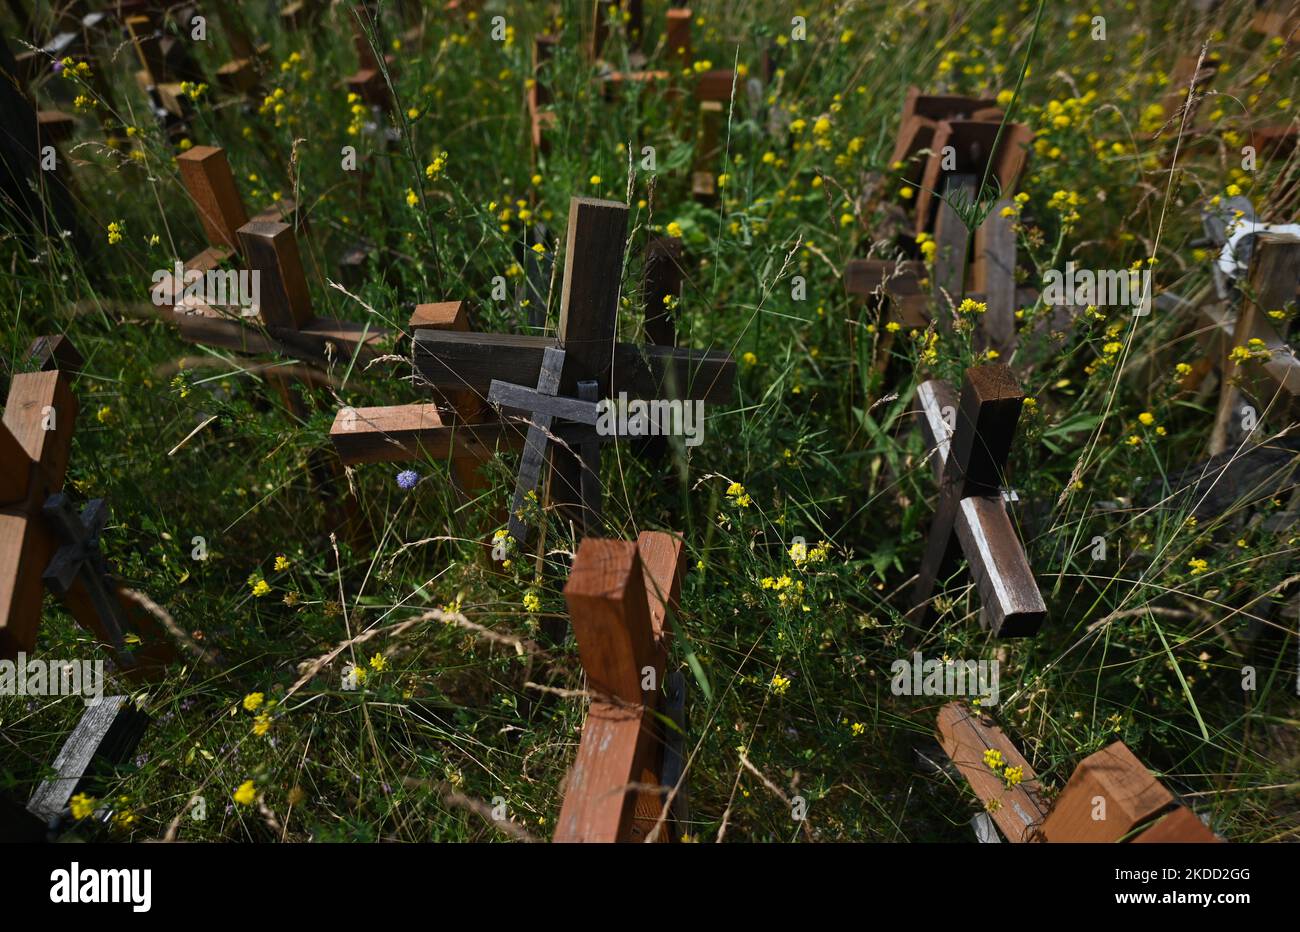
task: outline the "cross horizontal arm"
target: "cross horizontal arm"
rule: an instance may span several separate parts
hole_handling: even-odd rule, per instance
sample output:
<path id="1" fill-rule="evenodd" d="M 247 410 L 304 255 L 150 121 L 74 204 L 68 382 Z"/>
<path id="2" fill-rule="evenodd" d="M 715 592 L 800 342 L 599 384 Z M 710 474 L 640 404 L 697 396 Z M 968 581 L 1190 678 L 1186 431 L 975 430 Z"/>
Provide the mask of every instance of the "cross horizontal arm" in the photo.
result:
<path id="1" fill-rule="evenodd" d="M 544 414 L 574 422 L 593 426 L 597 424 L 600 416 L 599 403 L 561 396 L 546 395 L 532 388 L 498 380 L 492 380 L 488 396 L 489 402 L 507 408 L 534 413 Z"/>
<path id="2" fill-rule="evenodd" d="M 981 608 L 981 626 L 998 637 L 1018 637 L 1035 635 L 1046 617 L 1046 607 L 1018 536 L 1001 497 L 968 497 L 961 501 L 954 529 L 979 592 Z"/>
<path id="3" fill-rule="evenodd" d="M 419 329 L 415 332 L 414 355 L 416 369 L 429 384 L 440 390 L 464 388 L 486 396 L 494 378 L 525 385 L 536 383 L 545 349 L 555 343 L 549 337 L 502 334 L 461 334 Z M 735 364 L 729 353 L 621 343 L 616 343 L 608 393 L 613 396 L 625 391 L 631 398 L 653 398 L 671 395 L 684 399 L 720 403 L 731 399 L 735 375 Z"/>
<path id="4" fill-rule="evenodd" d="M 355 356 L 358 362 L 366 362 L 379 354 L 379 346 L 391 333 L 385 328 L 376 328 L 367 324 L 316 316 L 298 329 L 262 325 L 260 318 L 240 318 L 224 314 L 216 309 L 204 306 L 194 309 L 195 313 L 176 312 L 174 318 L 182 337 L 192 343 L 223 348 L 246 354 L 279 354 L 323 366 L 331 362 L 343 363 Z"/>

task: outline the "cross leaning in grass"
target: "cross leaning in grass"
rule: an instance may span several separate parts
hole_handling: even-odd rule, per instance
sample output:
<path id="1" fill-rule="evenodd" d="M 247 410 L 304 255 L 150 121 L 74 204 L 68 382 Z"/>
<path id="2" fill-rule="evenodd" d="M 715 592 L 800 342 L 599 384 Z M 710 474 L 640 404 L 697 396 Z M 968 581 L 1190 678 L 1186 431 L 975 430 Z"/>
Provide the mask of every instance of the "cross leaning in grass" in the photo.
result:
<path id="1" fill-rule="evenodd" d="M 1178 802 L 1122 741 L 1116 741 L 1078 763 L 1064 789 L 1050 804 L 1030 763 L 1000 728 L 962 702 L 950 702 L 941 708 L 936 726 L 944 750 L 985 808 L 972 821 L 980 842 L 999 842 L 994 826 L 1011 842 L 1152 843 L 1156 842 L 1213 843 L 1221 841 L 1188 807 Z"/>
<path id="2" fill-rule="evenodd" d="M 558 337 L 477 334 L 416 330 L 414 345 L 416 367 L 425 380 L 437 390 L 466 390 L 486 399 L 494 392 L 505 408 L 521 405 L 541 416 L 525 420 L 536 442 L 527 444 L 516 492 L 516 507 L 540 481 L 539 450 L 550 449 L 552 468 L 551 498 L 588 529 L 594 529 L 598 493 L 590 483 L 598 477 L 598 456 L 589 448 L 582 452 L 575 447 L 599 439 L 587 430 L 570 431 L 577 445 L 551 430 L 547 417 L 594 425 L 595 399 L 627 394 L 628 398 L 646 400 L 666 395 L 684 401 L 718 402 L 730 398 L 735 366 L 728 353 L 615 342 L 628 207 L 620 202 L 573 198 L 570 207 Z M 421 437 L 427 445 L 446 449 L 450 441 L 435 428 Z M 512 532 L 521 543 L 526 532 L 522 521 L 512 521 Z"/>
<path id="3" fill-rule="evenodd" d="M 37 339 L 28 355 L 42 370 L 12 376 L 0 432 L 0 658 L 33 650 L 41 616 L 43 588 L 50 588 L 80 625 L 113 650 L 121 666 L 146 672 L 173 656 L 170 646 L 161 638 L 151 617 L 141 613 L 136 603 L 122 595 L 99 548 L 99 536 L 108 516 L 103 500 L 92 500 L 79 515 L 62 489 L 71 451 L 78 404 L 71 388 L 71 373 L 81 366 L 80 356 L 65 337 Z M 128 650 L 127 639 L 138 631 L 150 637 L 140 650 Z"/>
<path id="4" fill-rule="evenodd" d="M 555 842 L 614 842 L 677 841 L 687 820 L 683 783 L 684 679 L 680 672 L 664 677 L 672 629 L 667 616 L 678 609 L 684 566 L 684 547 L 680 538 L 664 532 L 642 532 L 635 543 L 592 538 L 581 541 L 564 592 L 591 698 L 575 761 L 567 777 L 564 798 L 554 837 Z"/>
<path id="5" fill-rule="evenodd" d="M 223 307 L 203 302 L 180 303 L 174 279 L 170 290 L 177 308 L 173 318 L 183 338 L 191 342 L 251 354 L 277 354 L 297 359 L 323 370 L 335 364 L 361 363 L 374 357 L 391 334 L 383 328 L 315 315 L 294 227 L 278 218 L 294 214 L 294 203 L 283 200 L 249 221 L 223 150 L 200 145 L 177 157 L 183 180 L 201 218 L 210 246 L 185 265 L 185 270 L 205 273 L 228 261 L 241 262 L 257 278 L 260 302 L 256 308 Z M 309 472 L 329 511 L 340 505 L 341 511 L 329 520 L 343 527 L 354 540 L 360 540 L 364 532 L 354 497 L 345 490 L 339 502 L 340 469 L 333 459 L 316 453 L 308 461 Z M 266 374 L 288 411 L 298 419 L 306 418 L 307 409 L 291 382 L 271 368 Z"/>
<path id="6" fill-rule="evenodd" d="M 959 400 L 949 383 L 930 380 L 917 387 L 918 418 L 940 490 L 922 562 L 913 590 L 909 621 L 927 629 L 935 618 L 932 602 L 935 587 L 954 572 L 959 553 L 964 553 L 979 591 L 981 626 L 999 638 L 1034 635 L 1046 617 L 1046 608 L 1002 497 L 1003 475 L 1024 397 L 1008 367 L 997 364 L 968 368 Z"/>

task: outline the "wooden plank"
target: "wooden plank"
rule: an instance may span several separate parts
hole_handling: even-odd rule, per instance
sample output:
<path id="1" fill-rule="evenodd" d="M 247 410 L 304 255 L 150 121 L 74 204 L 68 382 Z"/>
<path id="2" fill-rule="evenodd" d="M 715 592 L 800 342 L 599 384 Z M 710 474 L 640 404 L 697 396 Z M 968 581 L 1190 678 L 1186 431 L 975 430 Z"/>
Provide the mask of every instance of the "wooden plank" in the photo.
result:
<path id="1" fill-rule="evenodd" d="M 665 303 L 665 299 L 679 300 L 682 293 L 683 273 L 682 242 L 678 237 L 654 236 L 649 241 L 645 249 L 643 275 L 644 326 L 647 341 L 663 346 L 674 346 L 676 342 L 675 314 Z"/>
<path id="2" fill-rule="evenodd" d="M 938 718 L 938 738 L 945 751 L 984 805 L 985 809 L 1008 841 L 1017 843 L 1031 841 L 1047 816 L 1047 805 L 1035 771 L 1011 740 L 989 720 L 980 718 L 963 702 L 949 702 L 941 708 Z M 1003 761 L 1002 772 L 1007 768 L 1021 767 L 1021 780 L 1014 786 L 1009 786 L 1003 777 L 986 763 L 985 752 L 990 750 L 1000 752 Z"/>
<path id="3" fill-rule="evenodd" d="M 46 822 L 60 818 L 65 812 L 73 796 L 79 792 L 92 790 L 94 781 L 108 769 L 124 762 L 135 749 L 148 722 L 148 716 L 134 708 L 128 696 L 109 696 L 88 707 L 61 749 L 52 766 L 58 775 L 40 784 L 29 801 L 27 809 Z"/>
<path id="4" fill-rule="evenodd" d="M 1047 610 L 1019 538 L 1010 520 L 1002 497 L 973 496 L 960 500 L 960 514 L 954 524 L 955 533 L 979 593 L 981 626 L 998 638 L 1035 636 L 1046 617 Z"/>
<path id="5" fill-rule="evenodd" d="M 522 425 L 501 421 L 467 424 L 433 423 L 435 417 L 441 417 L 438 406 L 414 404 L 371 408 L 340 409 L 331 429 L 330 438 L 344 464 L 466 458 L 481 460 L 489 459 L 498 451 L 519 452 L 524 449 L 526 435 Z M 561 425 L 552 428 L 552 434 L 567 443 L 580 443 L 591 435 L 591 428 Z M 353 426 L 349 431 L 346 425 L 350 419 Z"/>
<path id="6" fill-rule="evenodd" d="M 224 149 L 208 146 L 196 146 L 176 157 L 183 183 L 195 205 L 210 245 L 219 248 L 240 249 L 238 232 L 249 220 L 226 156 Z"/>
<path id="7" fill-rule="evenodd" d="M 1042 826 L 1042 839 L 1049 842 L 1118 842 L 1126 839 L 1135 831 L 1176 805 L 1174 798 L 1122 742 L 1117 741 L 1086 758 L 1077 765 L 1065 788 L 1057 798 Z"/>
<path id="8" fill-rule="evenodd" d="M 641 685 L 645 665 L 654 667 L 656 684 L 662 680 L 664 662 L 661 645 L 655 643 L 638 544 L 586 537 L 579 546 L 565 594 L 590 690 L 598 694 L 590 707 L 574 765 L 570 773 L 554 840 L 558 842 L 604 842 L 642 840 L 658 814 L 658 794 L 634 790 L 634 783 L 657 782 L 659 742 Z M 657 572 L 663 572 L 664 551 L 655 553 Z"/>
<path id="9" fill-rule="evenodd" d="M 68 337 L 61 334 L 36 337 L 27 349 L 28 362 L 35 364 L 40 371 L 60 370 L 70 373 L 80 372 L 84 365 L 84 359 Z"/>
<path id="10" fill-rule="evenodd" d="M 928 274 L 923 262 L 879 259 L 857 259 L 845 264 L 844 279 L 846 294 L 865 297 L 883 293 L 899 296 L 918 295 L 923 294 L 920 283 Z"/>
<path id="11" fill-rule="evenodd" d="M 1002 210 L 1013 203 L 1008 197 L 995 203 L 991 212 L 976 231 L 972 275 L 972 290 L 984 294 L 988 309 L 980 318 L 976 338 L 976 350 L 992 349 L 1002 355 L 1010 354 L 1016 346 L 1016 285 L 1015 280 L 1016 248 L 1013 217 L 1002 216 Z"/>
<path id="12" fill-rule="evenodd" d="M 0 508 L 0 659 L 14 659 L 18 653 L 29 653 L 35 648 L 44 592 L 41 575 L 55 549 L 57 543 L 40 518 L 32 515 L 25 506 Z"/>
<path id="13" fill-rule="evenodd" d="M 1223 839 L 1218 836 L 1201 821 L 1194 812 L 1185 806 L 1180 805 L 1176 809 L 1157 819 L 1154 823 L 1131 840 L 1132 844 L 1143 843 L 1223 843 Z"/>
<path id="14" fill-rule="evenodd" d="M 23 446 L 13 434 L 6 424 L 0 423 L 0 506 L 6 506 L 25 501 L 33 478 L 33 463 Z"/>
<path id="15" fill-rule="evenodd" d="M 475 333 L 472 338 L 429 330 L 416 330 L 414 352 L 416 370 L 436 389 L 461 388 L 486 395 L 494 378 L 519 384 L 535 384 L 545 350 L 554 341 L 542 336 L 484 333 Z M 731 399 L 736 366 L 728 353 L 721 351 L 705 351 L 620 343 L 614 345 L 614 357 L 607 397 L 626 391 L 630 397 L 651 398 L 676 397 L 719 404 Z"/>
<path id="16" fill-rule="evenodd" d="M 699 103 L 699 136 L 694 156 L 692 172 L 692 196 L 697 200 L 704 202 L 712 201 L 717 195 L 716 179 L 717 167 L 722 154 L 721 143 L 723 120 L 723 104 L 717 101 L 707 100 Z"/>
<path id="17" fill-rule="evenodd" d="M 923 627 L 934 619 L 931 600 L 937 582 L 951 575 L 962 547 L 955 529 L 963 514 L 962 500 L 974 496 L 999 498 L 1003 472 L 1024 398 L 1009 368 L 996 364 L 967 368 L 956 412 L 956 428 L 952 434 L 943 468 L 939 494 L 921 566 L 913 586 L 913 606 L 908 616 Z M 999 544 L 997 553 L 969 551 L 966 556 L 979 561 L 983 571 L 1001 576 L 1001 569 L 1028 583 L 1033 579 L 1019 572 L 1019 560 Z M 1036 607 L 1022 583 L 1016 585 L 1017 598 L 1006 600 L 1006 606 L 1034 610 L 1013 625 L 1014 629 L 1035 624 Z M 922 399 L 922 429 L 933 431 L 934 406 L 946 404 L 931 385 Z M 967 524 L 967 542 L 977 543 L 981 532 Z M 987 620 L 997 620 L 997 612 L 992 610 Z M 988 518 L 1002 523 L 994 511 Z"/>
<path id="18" fill-rule="evenodd" d="M 238 236 L 250 269 L 260 273 L 261 315 L 268 326 L 299 330 L 313 318 L 310 296 L 297 241 L 292 227 L 281 222 L 253 221 L 238 228 Z"/>
<path id="19" fill-rule="evenodd" d="M 510 511 L 508 526 L 512 537 L 522 546 L 527 540 L 528 526 L 523 516 L 528 494 L 537 491 L 549 444 L 547 435 L 551 428 L 552 416 L 541 413 L 535 413 L 530 419 L 525 446 L 521 459 Z M 536 385 L 539 393 L 553 394 L 558 390 L 565 365 L 565 351 L 555 347 L 547 347 Z"/>
<path id="20" fill-rule="evenodd" d="M 955 423 L 959 400 L 956 392 L 949 383 L 943 380 L 930 380 L 919 385 L 916 391 L 918 419 L 927 448 L 927 456 L 937 483 L 943 483 L 944 468 L 950 454 L 952 430 L 950 422 Z"/>
<path id="21" fill-rule="evenodd" d="M 691 30 L 693 13 L 690 9 L 672 8 L 666 12 L 666 53 L 670 61 L 674 61 L 679 68 L 688 68 L 692 62 L 692 47 Z"/>
<path id="22" fill-rule="evenodd" d="M 570 203 L 559 329 L 559 344 L 565 351 L 565 372 L 559 389 L 565 394 L 574 394 L 579 380 L 596 379 L 604 391 L 609 388 L 626 238 L 628 207 L 622 202 L 574 197 Z"/>
<path id="23" fill-rule="evenodd" d="M 488 399 L 490 403 L 518 411 L 541 414 L 594 426 L 600 418 L 596 399 L 589 400 L 550 395 L 528 387 L 494 380 L 491 384 Z"/>
<path id="24" fill-rule="evenodd" d="M 56 370 L 29 373 L 19 373 L 12 378 L 4 412 L 3 423 L 31 460 L 37 464 L 43 479 L 43 487 L 35 493 L 41 497 L 61 489 L 71 453 L 72 440 L 78 406 L 67 374 Z"/>
<path id="25" fill-rule="evenodd" d="M 665 653 L 671 640 L 672 629 L 667 623 L 667 614 L 678 612 L 682 582 L 685 575 L 685 546 L 680 536 L 658 531 L 642 531 L 637 538 L 637 550 L 643 570 L 650 622 L 654 638 Z"/>
<path id="26" fill-rule="evenodd" d="M 703 102 L 715 102 L 721 105 L 729 105 L 732 98 L 733 89 L 738 86 L 743 87 L 743 82 L 737 83 L 736 73 L 731 69 L 714 69 L 701 74 L 696 82 L 695 95 L 696 100 Z"/>
<path id="27" fill-rule="evenodd" d="M 937 247 L 933 273 L 934 293 L 941 309 L 939 316 L 940 327 L 947 332 L 951 331 L 953 323 L 953 309 L 962 301 L 965 290 L 964 286 L 970 242 L 970 232 L 946 199 L 939 202 L 934 234 Z M 977 180 L 974 175 L 954 174 L 946 178 L 945 195 L 966 204 L 973 202 Z"/>
<path id="28" fill-rule="evenodd" d="M 580 543 L 564 593 L 590 692 L 625 706 L 640 707 L 646 700 L 642 687 L 643 667 L 650 665 L 661 668 L 664 661 L 662 647 L 654 640 L 641 560 L 636 543 L 588 537 Z"/>
<path id="29" fill-rule="evenodd" d="M 1242 304 L 1233 328 L 1233 338 L 1227 342 L 1229 348 L 1220 359 L 1220 369 L 1223 382 L 1208 450 L 1211 456 L 1221 453 L 1227 448 L 1230 424 L 1239 414 L 1241 395 L 1239 385 L 1241 364 L 1231 358 L 1232 348 L 1248 346 L 1250 339 L 1260 339 L 1266 342 L 1276 338 L 1267 323 L 1267 312 L 1283 308 L 1295 300 L 1297 283 L 1300 278 L 1300 237 L 1266 233 L 1256 234 L 1247 287 L 1243 291 Z M 1294 362 L 1294 354 L 1278 353 L 1280 363 L 1288 357 Z M 1270 396 L 1259 400 L 1266 404 L 1273 400 Z M 1258 335 L 1267 330 L 1267 336 Z"/>

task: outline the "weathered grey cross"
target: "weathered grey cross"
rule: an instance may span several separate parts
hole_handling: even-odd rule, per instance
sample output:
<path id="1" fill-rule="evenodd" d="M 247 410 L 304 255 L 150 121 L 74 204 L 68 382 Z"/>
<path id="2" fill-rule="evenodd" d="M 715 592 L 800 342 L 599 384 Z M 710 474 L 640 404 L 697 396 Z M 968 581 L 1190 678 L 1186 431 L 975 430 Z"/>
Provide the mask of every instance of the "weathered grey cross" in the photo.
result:
<path id="1" fill-rule="evenodd" d="M 524 499 L 540 482 L 542 452 L 551 451 L 553 501 L 592 532 L 599 509 L 599 441 L 595 431 L 598 398 L 626 393 L 629 399 L 677 398 L 686 401 L 718 402 L 730 399 L 735 369 L 729 353 L 615 342 L 627 224 L 626 203 L 574 197 L 570 207 L 558 338 L 489 333 L 463 333 L 417 329 L 414 341 L 415 366 L 434 389 L 471 391 L 505 407 L 532 412 L 510 523 L 512 535 L 522 541 L 527 526 L 517 517 Z M 437 431 L 452 431 L 447 427 L 422 432 L 422 440 L 433 447 Z M 577 423 L 551 430 L 555 418 Z"/>

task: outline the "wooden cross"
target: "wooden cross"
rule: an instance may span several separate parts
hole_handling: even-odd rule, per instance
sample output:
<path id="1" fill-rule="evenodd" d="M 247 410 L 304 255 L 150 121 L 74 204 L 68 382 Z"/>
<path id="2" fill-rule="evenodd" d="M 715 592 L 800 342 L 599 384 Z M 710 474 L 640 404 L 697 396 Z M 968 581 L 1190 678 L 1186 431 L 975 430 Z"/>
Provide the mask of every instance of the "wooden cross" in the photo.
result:
<path id="1" fill-rule="evenodd" d="M 932 604 L 935 586 L 952 574 L 960 552 L 965 555 L 981 599 L 981 626 L 1000 638 L 1035 635 L 1046 615 L 1046 608 L 1003 499 L 1004 471 L 1024 397 L 1008 367 L 996 364 L 967 368 L 959 401 L 950 385 L 938 379 L 925 382 L 917 388 L 918 418 L 940 491 L 922 562 L 913 590 L 913 607 L 908 617 L 914 623 L 927 628 L 936 619 Z"/>
<path id="2" fill-rule="evenodd" d="M 595 381 L 600 398 L 626 392 L 629 398 L 649 399 L 667 391 L 684 400 L 719 401 L 729 397 L 734 379 L 734 363 L 726 352 L 704 352 L 615 342 L 615 335 L 628 207 L 622 203 L 574 197 L 570 208 L 558 338 L 477 333 L 472 337 L 448 332 L 416 330 L 414 364 L 425 380 L 437 390 L 462 389 L 486 397 L 494 380 L 519 386 L 538 385 L 547 348 L 564 350 L 563 368 L 555 393 L 575 398 L 580 382 Z M 591 511 L 582 507 L 581 478 L 584 472 L 577 452 L 566 445 L 552 445 L 552 495 L 566 496 L 557 503 L 581 517 Z M 451 444 L 444 428 L 432 428 L 423 439 L 428 447 L 445 448 Z"/>
<path id="3" fill-rule="evenodd" d="M 642 532 L 635 543 L 586 537 L 580 545 L 564 593 L 592 699 L 573 766 L 568 775 L 554 842 L 628 842 L 677 840 L 686 823 L 681 733 L 685 726 L 684 681 L 680 673 L 664 678 L 672 630 L 666 616 L 678 610 L 685 557 L 681 538 L 662 532 Z M 670 793 L 672 800 L 665 826 L 655 831 Z M 659 713 L 675 722 L 676 730 L 662 724 Z"/>
<path id="4" fill-rule="evenodd" d="M 1008 356 L 1017 346 L 1015 315 L 1017 307 L 1033 303 L 1037 295 L 1015 285 L 1016 253 L 1012 218 L 1002 216 L 1023 169 L 1033 135 L 1024 124 L 1008 123 L 994 147 L 1003 113 L 992 99 L 922 94 L 913 86 L 907 92 L 890 166 L 901 166 L 902 181 L 917 192 L 912 236 L 932 235 L 937 246 L 930 285 L 940 311 L 937 323 L 945 331 L 952 330 L 953 308 L 967 296 L 988 306 L 977 322 L 976 349 Z M 851 260 L 843 273 L 848 294 L 874 299 L 883 295 L 891 298 L 891 318 L 910 330 L 928 326 L 931 299 L 920 284 L 927 278 L 925 264 L 878 259 Z M 970 233 L 949 201 L 972 203 L 991 161 L 990 175 L 1003 195 L 976 230 L 972 247 Z M 887 352 L 894 339 L 887 331 L 882 337 Z"/>
<path id="5" fill-rule="evenodd" d="M 54 760 L 52 767 L 56 775 L 45 780 L 37 786 L 26 806 L 27 812 L 42 824 L 47 833 L 53 834 L 69 817 L 70 802 L 77 793 L 90 793 L 101 779 L 114 767 L 126 762 L 133 753 L 150 721 L 149 716 L 135 707 L 129 696 L 104 696 L 86 709 Z M 0 837 L 5 831 L 0 826 Z"/>
<path id="6" fill-rule="evenodd" d="M 34 650 L 41 612 L 43 584 L 52 590 L 82 627 L 113 649 L 122 667 L 146 673 L 175 656 L 166 641 L 159 636 L 157 623 L 122 594 L 98 548 L 98 534 L 107 516 L 102 500 L 92 502 L 80 518 L 61 491 L 70 455 L 77 408 L 69 372 L 54 367 L 60 358 L 75 359 L 75 350 L 64 339 L 37 341 L 29 353 L 51 368 L 12 376 L 0 432 L 0 659 Z M 138 630 L 149 640 L 140 651 L 125 651 L 124 635 Z"/>
<path id="7" fill-rule="evenodd" d="M 391 336 L 387 329 L 315 315 L 294 228 L 274 217 L 293 210 L 293 203 L 284 201 L 248 222 L 225 153 L 219 148 L 200 146 L 178 156 L 184 182 L 198 210 L 211 245 L 186 265 L 186 270 L 206 271 L 233 257 L 237 248 L 249 271 L 259 276 L 261 304 L 254 308 L 224 308 L 202 303 L 179 306 L 172 317 L 182 337 L 193 343 L 224 348 L 246 354 L 281 354 L 323 369 L 372 359 Z M 339 497 L 335 490 L 341 485 L 341 469 L 334 459 L 317 453 L 308 458 L 312 480 L 332 513 L 330 523 L 341 526 L 355 543 L 364 537 L 359 508 L 350 490 Z M 305 419 L 308 410 L 288 379 L 272 371 L 267 375 L 289 413 Z"/>
<path id="8" fill-rule="evenodd" d="M 1242 392 L 1252 397 L 1261 408 L 1258 418 L 1271 409 L 1285 417 L 1300 409 L 1300 360 L 1286 340 L 1274 329 L 1267 314 L 1295 304 L 1300 276 L 1300 238 L 1282 234 L 1255 232 L 1246 281 L 1238 287 L 1215 263 L 1215 284 L 1223 302 L 1206 302 L 1200 306 L 1197 336 L 1207 356 L 1198 377 L 1214 366 L 1220 374 L 1219 400 L 1207 450 L 1212 457 L 1226 451 L 1230 439 L 1244 434 L 1237 427 L 1243 418 Z M 1256 220 L 1252 205 L 1244 198 L 1229 199 L 1223 210 L 1206 214 L 1204 222 L 1208 240 L 1221 249 L 1227 241 L 1226 219 L 1241 211 L 1240 222 L 1253 226 Z M 1238 303 L 1235 314 L 1230 305 Z"/>
<path id="9" fill-rule="evenodd" d="M 985 807 L 973 821 L 980 841 L 999 841 L 988 822 L 992 822 L 1009 842 L 1159 842 L 1214 843 L 1222 841 L 1187 807 L 1178 802 L 1122 742 L 1117 741 L 1079 762 L 1064 789 L 1050 804 L 1030 763 L 1000 728 L 959 701 L 943 705 L 938 716 L 938 736 L 944 750 Z M 1016 776 L 1010 779 L 1006 776 L 1008 769 Z"/>
<path id="10" fill-rule="evenodd" d="M 135 77 L 140 90 L 150 99 L 155 114 L 166 131 L 174 138 L 186 134 L 192 116 L 191 107 L 181 85 L 184 81 L 201 82 L 202 76 L 182 41 L 166 34 L 149 15 L 126 16 L 125 22 L 141 66 Z"/>

